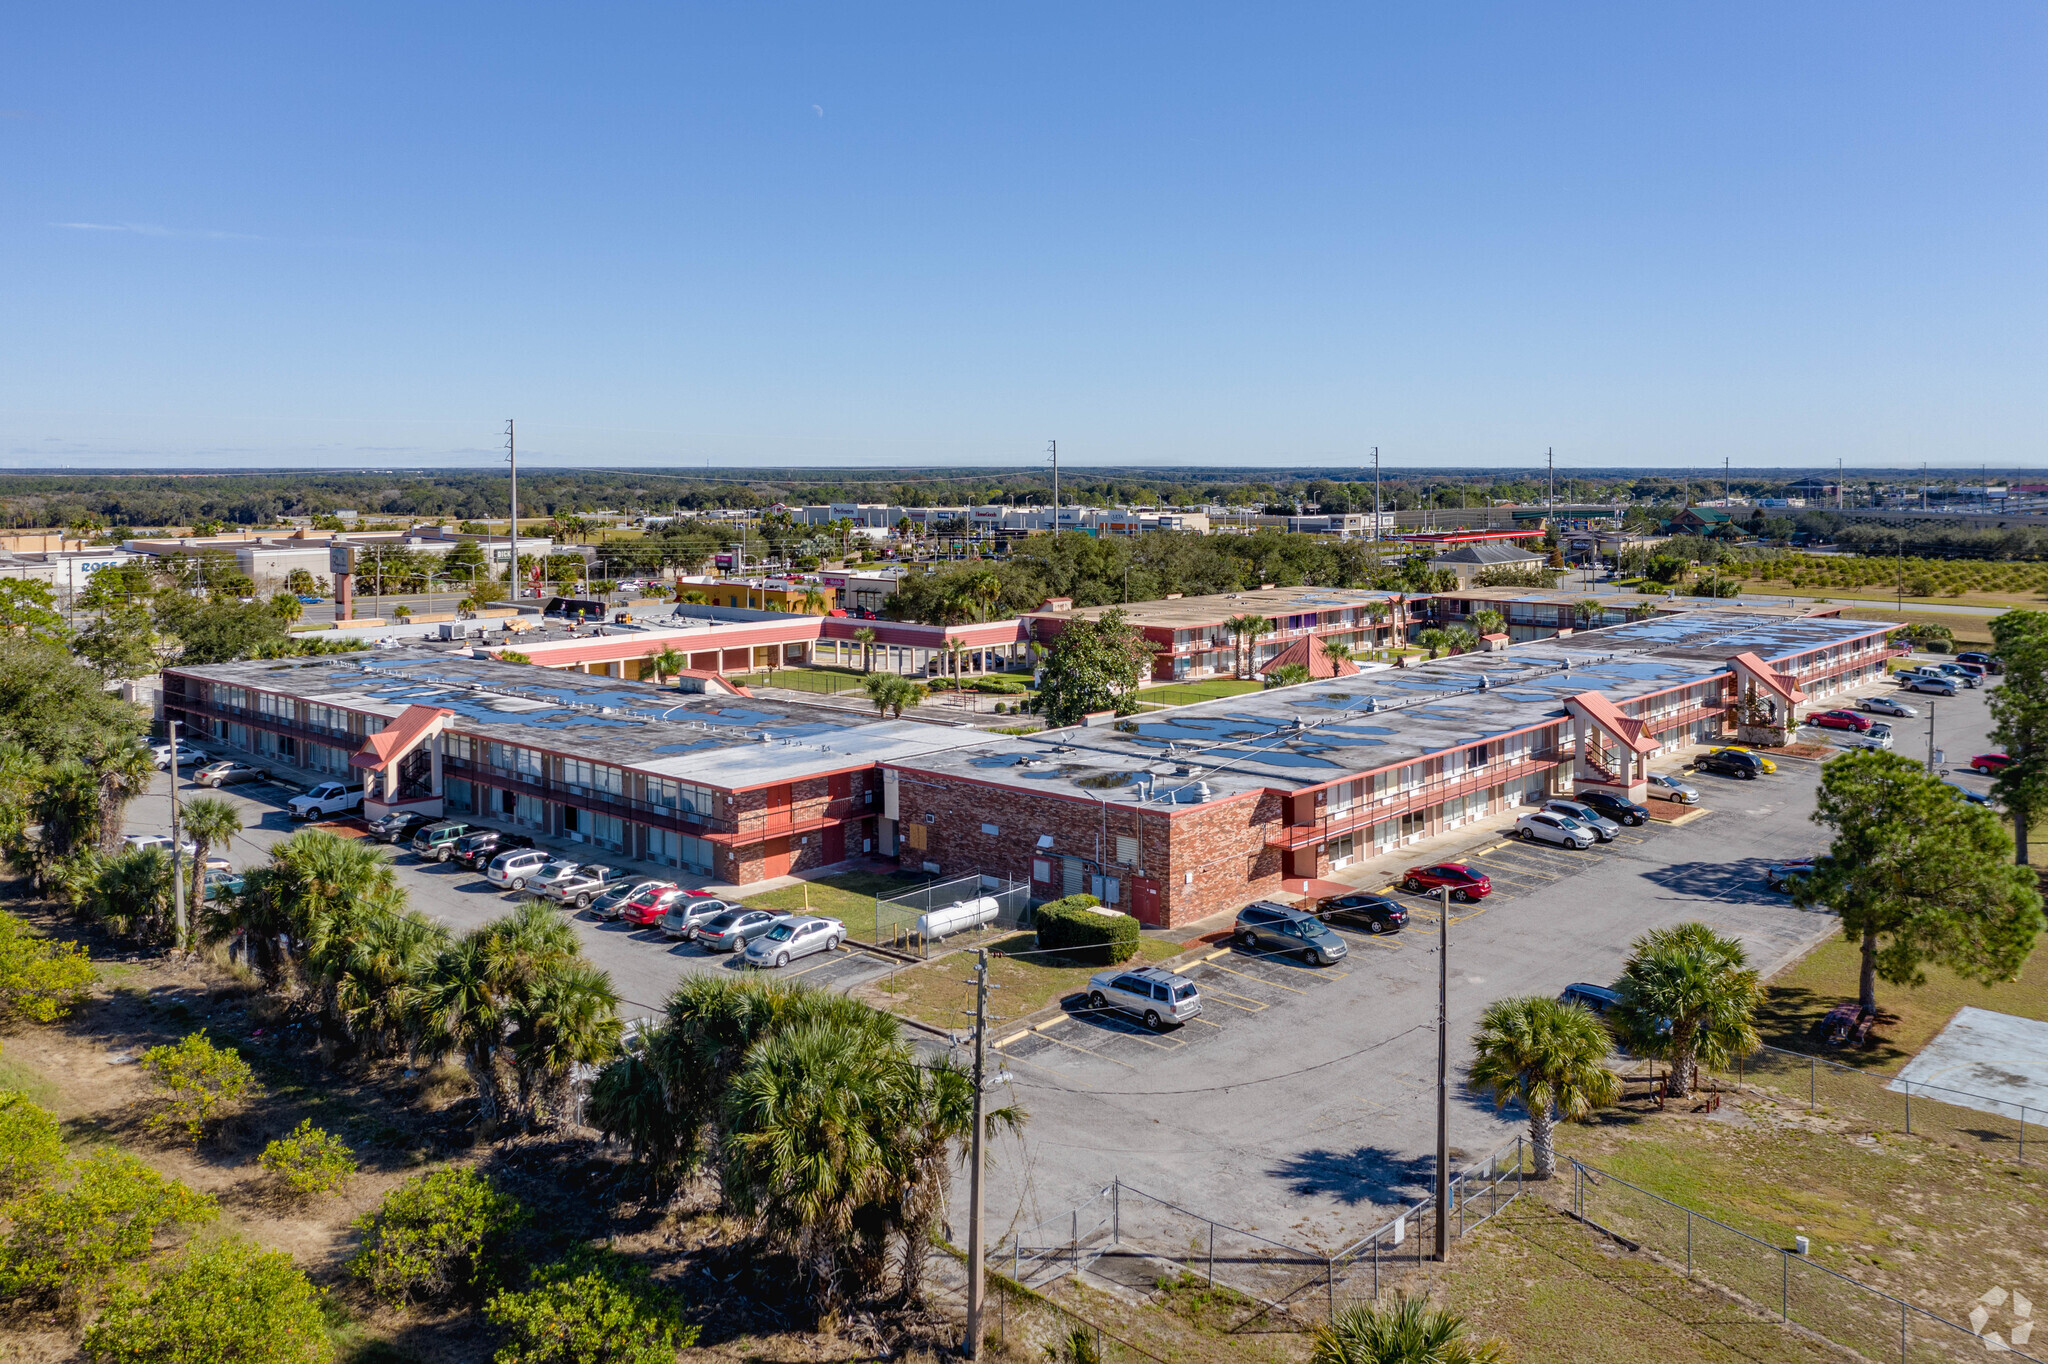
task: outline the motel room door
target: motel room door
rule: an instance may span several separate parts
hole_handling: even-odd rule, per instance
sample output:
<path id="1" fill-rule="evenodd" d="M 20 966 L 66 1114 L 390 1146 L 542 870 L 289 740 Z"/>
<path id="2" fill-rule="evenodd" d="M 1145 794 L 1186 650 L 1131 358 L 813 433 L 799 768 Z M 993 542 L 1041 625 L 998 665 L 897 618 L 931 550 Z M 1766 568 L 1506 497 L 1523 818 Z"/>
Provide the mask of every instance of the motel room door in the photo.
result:
<path id="1" fill-rule="evenodd" d="M 821 834 L 822 845 L 821 854 L 824 863 L 829 865 L 844 860 L 846 853 L 846 826 L 842 824 L 833 824 L 826 827 Z"/>
<path id="2" fill-rule="evenodd" d="M 763 860 L 762 873 L 764 878 L 782 877 L 789 874 L 791 862 L 791 839 L 786 835 L 767 838 L 763 845 Z"/>

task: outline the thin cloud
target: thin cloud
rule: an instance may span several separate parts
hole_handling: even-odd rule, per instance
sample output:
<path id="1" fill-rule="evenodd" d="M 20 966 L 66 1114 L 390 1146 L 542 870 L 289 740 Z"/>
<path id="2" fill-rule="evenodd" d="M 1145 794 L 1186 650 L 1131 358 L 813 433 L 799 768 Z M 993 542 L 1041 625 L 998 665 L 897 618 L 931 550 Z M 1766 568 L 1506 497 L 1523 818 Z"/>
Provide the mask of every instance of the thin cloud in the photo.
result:
<path id="1" fill-rule="evenodd" d="M 124 233 L 152 237 L 231 241 L 256 241 L 262 239 L 256 235 L 215 230 L 175 229 L 159 225 L 138 223 L 105 223 L 82 221 L 63 221 L 50 225 L 63 230 L 102 233 Z"/>

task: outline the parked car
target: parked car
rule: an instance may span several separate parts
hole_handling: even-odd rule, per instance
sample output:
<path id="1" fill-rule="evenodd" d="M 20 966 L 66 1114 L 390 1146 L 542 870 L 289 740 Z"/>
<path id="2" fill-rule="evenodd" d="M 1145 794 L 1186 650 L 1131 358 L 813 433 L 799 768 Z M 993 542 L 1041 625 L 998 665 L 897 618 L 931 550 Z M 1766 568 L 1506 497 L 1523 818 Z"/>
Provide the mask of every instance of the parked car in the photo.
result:
<path id="1" fill-rule="evenodd" d="M 1733 753 L 1744 754 L 1756 759 L 1763 773 L 1772 774 L 1776 772 L 1776 764 L 1770 757 L 1755 753 L 1749 748 L 1738 745 L 1718 747 L 1712 751 L 1718 753 Z"/>
<path id="2" fill-rule="evenodd" d="M 1663 799 L 1682 804 L 1695 804 L 1701 799 L 1698 789 L 1678 776 L 1669 774 L 1652 773 L 1646 778 L 1647 794 L 1652 798 Z"/>
<path id="3" fill-rule="evenodd" d="M 1977 755 L 1971 758 L 1969 765 L 1971 771 L 1981 776 L 1991 776 L 2005 769 L 2012 761 L 2009 755 L 2004 753 L 1987 753 Z"/>
<path id="4" fill-rule="evenodd" d="M 1408 869 L 1401 883 L 1402 888 L 1410 893 L 1432 891 L 1448 886 L 1453 900 L 1464 902 L 1479 899 L 1490 893 L 1491 887 L 1490 879 L 1469 865 L 1453 863 L 1443 863 Z"/>
<path id="5" fill-rule="evenodd" d="M 1809 715 L 1804 723 L 1818 728 L 1836 730 L 1849 730 L 1861 733 L 1870 729 L 1873 722 L 1852 710 L 1836 709 Z"/>
<path id="6" fill-rule="evenodd" d="M 250 782 L 268 780 L 268 774 L 263 768 L 233 760 L 221 760 L 204 765 L 191 775 L 194 784 L 217 788 Z"/>
<path id="7" fill-rule="evenodd" d="M 1397 932 L 1405 925 L 1409 916 L 1406 907 L 1392 897 L 1378 894 L 1361 893 L 1335 897 L 1322 902 L 1314 912 L 1326 922 L 1350 925 L 1374 934 Z"/>
<path id="8" fill-rule="evenodd" d="M 132 833 L 123 836 L 123 846 L 131 848 L 160 848 L 168 855 L 172 848 L 172 841 L 168 834 Z M 180 839 L 178 847 L 184 856 L 196 856 L 196 843 L 189 836 Z"/>
<path id="9" fill-rule="evenodd" d="M 557 880 L 539 891 L 544 897 L 580 910 L 588 909 L 600 894 L 622 882 L 634 879 L 638 875 L 630 870 L 594 864 L 582 866 L 575 874 Z"/>
<path id="10" fill-rule="evenodd" d="M 1956 662 L 1976 665 L 1985 668 L 1987 672 L 1993 675 L 2001 675 L 2006 671 L 2002 661 L 1993 654 L 1983 651 L 1964 651 L 1956 655 Z"/>
<path id="11" fill-rule="evenodd" d="M 239 894 L 245 889 L 245 880 L 241 873 L 230 870 L 210 868 L 203 875 L 203 899 L 210 901 Z"/>
<path id="12" fill-rule="evenodd" d="M 592 912 L 602 919 L 616 921 L 623 917 L 627 902 L 635 895 L 651 887 L 666 884 L 656 879 L 629 879 L 595 897 L 591 905 Z"/>
<path id="13" fill-rule="evenodd" d="M 1563 798 L 1553 798 L 1543 803 L 1542 811 L 1567 817 L 1589 830 L 1602 842 L 1608 842 L 1619 836 L 1622 827 L 1615 821 L 1607 818 L 1582 802 Z"/>
<path id="14" fill-rule="evenodd" d="M 1203 1012 L 1198 988 L 1190 978 L 1156 967 L 1148 966 L 1127 970 L 1117 969 L 1100 972 L 1090 978 L 1088 1000 L 1090 1008 L 1097 1011 L 1115 1009 L 1141 1018 L 1146 1026 L 1156 1031 L 1170 1024 L 1180 1025 Z"/>
<path id="15" fill-rule="evenodd" d="M 1954 679 L 1936 674 L 1915 673 L 1899 674 L 1903 690 L 1943 697 L 1953 697 L 1958 693 Z"/>
<path id="16" fill-rule="evenodd" d="M 668 907 L 687 894 L 682 888 L 668 882 L 655 882 L 643 887 L 628 898 L 623 905 L 619 916 L 623 921 L 644 927 L 650 927 L 657 924 Z"/>
<path id="17" fill-rule="evenodd" d="M 551 857 L 545 851 L 528 847 L 499 853 L 490 862 L 485 874 L 491 883 L 515 892 L 523 890 L 529 879 L 547 865 Z"/>
<path id="18" fill-rule="evenodd" d="M 288 802 L 288 814 L 291 819 L 300 820 L 323 818 L 361 808 L 364 796 L 363 786 L 329 781 L 320 783 Z"/>
<path id="19" fill-rule="evenodd" d="M 1524 813 L 1518 817 L 1514 830 L 1514 835 L 1528 842 L 1541 842 L 1583 850 L 1591 847 L 1599 839 L 1595 833 L 1571 817 L 1543 810 Z"/>
<path id="20" fill-rule="evenodd" d="M 686 895 L 669 904 L 661 916 L 658 926 L 667 938 L 688 941 L 695 937 L 700 927 L 723 914 L 743 908 L 739 904 L 714 897 L 694 897 Z"/>
<path id="21" fill-rule="evenodd" d="M 471 871 L 487 868 L 491 861 L 500 854 L 533 847 L 533 838 L 523 833 L 473 829 L 456 841 L 452 858 Z"/>
<path id="22" fill-rule="evenodd" d="M 1946 781 L 1944 784 L 1949 786 L 1968 802 L 1982 807 L 1996 809 L 1998 803 L 1990 796 L 1973 790 L 1955 781 Z"/>
<path id="23" fill-rule="evenodd" d="M 451 859 L 460 840 L 473 831 L 474 826 L 460 821 L 442 821 L 425 826 L 413 835 L 410 846 L 420 857 L 445 863 Z"/>
<path id="24" fill-rule="evenodd" d="M 306 594 L 300 594 L 296 597 L 299 603 L 307 605 L 312 605 L 321 604 L 324 599 L 320 597 Z"/>
<path id="25" fill-rule="evenodd" d="M 1342 938 L 1316 917 L 1295 908 L 1268 901 L 1260 901 L 1243 907 L 1237 917 L 1232 935 L 1238 945 L 1248 950 L 1265 949 L 1301 955 L 1311 966 L 1322 966 L 1346 956 L 1349 950 Z"/>
<path id="26" fill-rule="evenodd" d="M 367 827 L 369 835 L 373 840 L 394 845 L 408 841 L 420 830 L 436 822 L 434 817 L 411 811 L 399 811 L 390 813 L 370 822 Z"/>
<path id="27" fill-rule="evenodd" d="M 212 762 L 211 755 L 204 750 L 180 740 L 175 747 L 177 763 L 182 770 L 189 771 Z M 152 745 L 151 752 L 158 770 L 167 770 L 172 764 L 173 748 L 170 742 Z"/>
<path id="28" fill-rule="evenodd" d="M 1867 732 L 1846 734 L 1839 742 L 1843 748 L 1859 748 L 1883 750 L 1888 751 L 1892 749 L 1894 740 L 1893 730 L 1888 724 L 1876 723 L 1871 726 Z"/>
<path id="29" fill-rule="evenodd" d="M 548 888 L 572 877 L 582 871 L 582 864 L 558 859 L 549 862 L 529 879 L 527 888 L 535 893 L 544 895 Z"/>
<path id="30" fill-rule="evenodd" d="M 1962 686 L 1972 689 L 1981 688 L 1983 680 L 1982 676 L 1959 664 L 1946 662 L 1932 665 L 1931 669 L 1923 669 L 1923 672 L 1930 671 L 1953 679 Z"/>
<path id="31" fill-rule="evenodd" d="M 747 965 L 781 967 L 800 957 L 836 949 L 846 936 L 843 924 L 836 920 L 810 916 L 786 916 L 776 923 L 764 934 L 750 942 L 745 950 L 744 959 Z"/>
<path id="32" fill-rule="evenodd" d="M 765 933 L 785 916 L 764 910 L 739 908 L 730 909 L 698 927 L 694 939 L 707 952 L 742 952 L 750 942 Z"/>
<path id="33" fill-rule="evenodd" d="M 1762 761 L 1752 754 L 1738 750 L 1720 749 L 1708 753 L 1695 760 L 1694 771 L 1709 772 L 1753 781 L 1764 772 Z"/>
<path id="34" fill-rule="evenodd" d="M 1620 994 L 1612 988 L 1589 983 L 1579 982 L 1568 986 L 1559 996 L 1560 1002 L 1569 1005 L 1578 1005 L 1597 1015 L 1604 1015 L 1621 1000 Z"/>
<path id="35" fill-rule="evenodd" d="M 1858 702 L 1858 709 L 1869 713 L 1904 718 L 1916 718 L 1919 712 L 1912 706 L 1889 696 L 1879 696 L 1864 699 Z"/>
<path id="36" fill-rule="evenodd" d="M 1814 859 L 1809 857 L 1788 860 L 1770 864 L 1765 868 L 1764 879 L 1767 887 L 1775 891 L 1789 892 L 1798 879 L 1811 875 L 1814 865 Z"/>
<path id="37" fill-rule="evenodd" d="M 1607 791 L 1590 790 L 1575 793 L 1574 798 L 1578 803 L 1588 807 L 1604 818 L 1626 826 L 1640 826 L 1648 820 L 1650 812 L 1646 807 L 1619 795 Z"/>
<path id="38" fill-rule="evenodd" d="M 1969 676 L 1976 679 L 1980 682 L 1988 676 L 1988 669 L 1979 664 L 1958 660 L 1950 664 L 1941 665 L 1945 672 L 1959 667 Z"/>

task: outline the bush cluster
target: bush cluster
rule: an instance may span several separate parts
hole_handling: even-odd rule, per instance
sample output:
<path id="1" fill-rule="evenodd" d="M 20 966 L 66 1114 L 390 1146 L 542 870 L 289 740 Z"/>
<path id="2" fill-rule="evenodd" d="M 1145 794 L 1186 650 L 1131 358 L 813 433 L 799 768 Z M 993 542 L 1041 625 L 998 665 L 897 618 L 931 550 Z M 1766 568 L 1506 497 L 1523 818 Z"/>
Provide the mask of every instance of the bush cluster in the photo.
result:
<path id="1" fill-rule="evenodd" d="M 183 1036 L 176 1044 L 152 1047 L 141 1057 L 145 1070 L 167 1097 L 166 1107 L 151 1117 L 148 1125 L 152 1131 L 178 1130 L 196 1147 L 209 1126 L 238 1107 L 253 1083 L 253 1071 L 235 1050 L 213 1045 L 203 1030 Z"/>
<path id="2" fill-rule="evenodd" d="M 432 1171 L 392 1190 L 376 1210 L 353 1224 L 363 1237 L 360 1250 L 350 1262 L 350 1271 L 382 1296 L 392 1301 L 480 1294 L 494 1287 L 508 1234 L 527 1220 L 527 1213 L 515 1198 L 497 1191 L 488 1178 L 471 1168 Z"/>
<path id="3" fill-rule="evenodd" d="M 6 1210 L 10 1226 L 0 1248 L 0 1297 L 53 1301 L 92 1295 L 121 1268 L 151 1253 L 157 1234 L 173 1226 L 202 1224 L 218 1216 L 214 1200 L 162 1175 L 131 1155 L 99 1150 L 75 1163 L 71 1181 L 62 1187 L 46 1187 L 12 1203 Z"/>
<path id="4" fill-rule="evenodd" d="M 579 1245 L 563 1259 L 537 1269 L 527 1290 L 500 1292 L 485 1308 L 489 1322 L 506 1332 L 507 1340 L 495 1354 L 495 1364 L 674 1364 L 679 1351 L 694 1345 L 700 1331 L 684 1322 L 680 1300 L 652 1281 L 643 1268 L 611 1251 Z"/>
<path id="5" fill-rule="evenodd" d="M 223 1240 L 184 1254 L 144 1282 L 125 1285 L 113 1292 L 107 1308 L 84 1336 L 84 1353 L 102 1364 L 323 1364 L 333 1358 L 318 1291 L 286 1253 L 267 1251 L 243 1240 Z"/>
<path id="6" fill-rule="evenodd" d="M 62 1168 L 65 1156 L 59 1126 L 53 1114 L 16 1093 L 0 1093 L 0 1200 L 11 1199 L 48 1184 Z"/>
<path id="7" fill-rule="evenodd" d="M 1114 965 L 1137 955 L 1141 928 L 1136 918 L 1117 912 L 1096 912 L 1100 902 L 1094 895 L 1081 894 L 1042 904 L 1036 911 L 1037 944 L 1043 950 L 1054 951 L 1087 964 Z"/>
<path id="8" fill-rule="evenodd" d="M 341 1192 L 357 1169 L 353 1151 L 337 1137 L 316 1126 L 308 1119 L 301 1122 L 288 1137 L 271 1141 L 258 1159 L 261 1167 L 275 1176 L 293 1194 L 302 1198 Z"/>

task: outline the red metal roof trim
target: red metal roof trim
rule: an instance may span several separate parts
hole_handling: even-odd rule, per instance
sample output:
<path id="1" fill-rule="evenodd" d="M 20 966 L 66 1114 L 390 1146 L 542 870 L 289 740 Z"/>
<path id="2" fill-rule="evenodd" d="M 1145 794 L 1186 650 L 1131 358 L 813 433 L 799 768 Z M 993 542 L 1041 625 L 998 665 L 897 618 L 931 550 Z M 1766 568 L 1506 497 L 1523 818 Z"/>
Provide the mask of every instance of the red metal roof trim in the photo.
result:
<path id="1" fill-rule="evenodd" d="M 1744 652 L 1734 656 L 1733 661 L 1765 687 L 1776 692 L 1789 704 L 1796 704 L 1806 699 L 1806 695 L 1798 686 L 1795 675 L 1775 671 L 1768 663 L 1752 652 Z"/>
<path id="2" fill-rule="evenodd" d="M 1630 746 L 1635 752 L 1646 755 L 1656 752 L 1660 746 L 1659 742 L 1647 734 L 1644 721 L 1624 715 L 1614 704 L 1598 692 L 1587 692 L 1568 698 L 1568 703 L 1576 706 L 1604 729 Z"/>
<path id="3" fill-rule="evenodd" d="M 452 718 L 454 712 L 447 709 L 410 704 L 401 715 L 378 733 L 368 736 L 362 746 L 350 759 L 350 765 L 372 771 L 381 771 L 409 751 L 439 718 Z"/>

